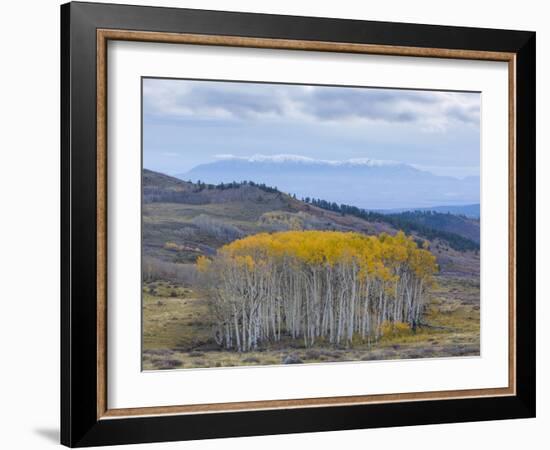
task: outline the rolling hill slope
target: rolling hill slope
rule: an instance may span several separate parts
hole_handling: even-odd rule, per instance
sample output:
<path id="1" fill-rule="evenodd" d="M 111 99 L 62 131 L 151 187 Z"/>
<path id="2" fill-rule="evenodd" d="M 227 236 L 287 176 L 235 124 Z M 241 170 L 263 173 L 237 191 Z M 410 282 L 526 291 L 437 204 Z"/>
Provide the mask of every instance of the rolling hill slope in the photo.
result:
<path id="1" fill-rule="evenodd" d="M 344 213 L 301 201 L 274 188 L 252 182 L 238 183 L 224 183 L 217 185 L 189 182 L 145 169 L 143 173 L 143 223 L 142 234 L 144 258 L 151 258 L 170 264 L 194 263 L 198 255 L 213 255 L 220 246 L 239 238 L 255 233 L 291 230 L 322 230 L 355 231 L 367 234 L 395 233 L 401 228 L 395 218 L 377 214 L 371 217 Z M 453 241 L 463 237 L 453 231 L 440 232 L 428 223 L 419 222 L 417 226 L 406 231 L 417 239 L 430 241 L 434 252 L 438 258 L 442 271 L 470 274 L 479 273 L 479 257 L 476 251 L 464 252 L 453 248 Z M 451 219 L 457 216 L 448 215 Z"/>

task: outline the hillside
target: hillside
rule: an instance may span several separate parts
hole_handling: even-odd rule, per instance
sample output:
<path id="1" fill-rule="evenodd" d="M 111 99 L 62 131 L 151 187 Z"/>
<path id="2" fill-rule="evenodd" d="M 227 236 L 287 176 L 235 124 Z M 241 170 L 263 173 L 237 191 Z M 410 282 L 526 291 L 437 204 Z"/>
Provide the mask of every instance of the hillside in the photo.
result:
<path id="1" fill-rule="evenodd" d="M 479 220 L 477 220 L 449 213 L 440 213 L 433 211 L 411 211 L 389 216 L 395 220 L 400 220 L 417 224 L 421 226 L 448 233 L 452 233 L 479 244 L 480 240 L 480 229 Z"/>
<path id="2" fill-rule="evenodd" d="M 219 247 L 236 239 L 261 232 L 296 230 L 315 230 L 354 231 L 372 235 L 384 232 L 395 235 L 399 228 L 394 218 L 378 215 L 367 218 L 331 210 L 301 201 L 274 188 L 252 182 L 211 184 L 186 182 L 163 174 L 144 169 L 143 174 L 143 228 L 142 233 L 144 257 L 167 265 L 181 263 L 194 263 L 199 255 L 213 255 Z M 437 257 L 442 272 L 467 275 L 479 273 L 479 257 L 475 251 L 462 252 L 453 245 L 453 240 L 462 238 L 453 232 L 441 233 L 429 227 L 428 223 L 419 223 L 417 227 L 406 231 L 420 240 L 428 239 L 432 244 L 432 250 Z M 167 270 L 177 270 L 173 267 L 167 266 Z"/>
<path id="3" fill-rule="evenodd" d="M 213 254 L 218 247 L 240 237 L 250 234 L 295 229 L 358 231 L 369 234 L 377 234 L 385 231 L 391 233 L 397 231 L 381 223 L 373 224 L 358 218 L 347 217 L 306 204 L 273 188 L 252 183 L 229 183 L 216 185 L 196 184 L 182 181 L 172 177 L 145 169 L 143 173 L 143 242 L 145 255 L 158 257 L 166 261 L 181 262 L 194 262 L 198 254 Z M 167 242 L 181 246 L 177 252 L 175 246 L 165 248 Z"/>
<path id="4" fill-rule="evenodd" d="M 479 220 L 449 213 L 441 213 L 430 210 L 424 211 L 408 211 L 390 214 L 384 214 L 359 208 L 353 206 L 328 202 L 324 200 L 305 198 L 306 203 L 331 211 L 360 218 L 368 221 L 388 223 L 395 228 L 410 233 L 416 233 L 428 240 L 439 239 L 445 240 L 454 250 L 479 250 L 480 232 L 480 224 Z"/>

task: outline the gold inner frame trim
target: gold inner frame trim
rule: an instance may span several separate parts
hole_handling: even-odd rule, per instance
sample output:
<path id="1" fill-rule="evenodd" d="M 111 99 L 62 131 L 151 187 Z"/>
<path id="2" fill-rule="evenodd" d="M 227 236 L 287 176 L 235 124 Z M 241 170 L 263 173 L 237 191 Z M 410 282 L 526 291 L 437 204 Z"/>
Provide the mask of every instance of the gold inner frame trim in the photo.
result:
<path id="1" fill-rule="evenodd" d="M 515 166 L 516 154 L 515 141 L 516 119 L 516 53 L 452 49 L 397 46 L 332 42 L 241 37 L 237 36 L 209 35 L 105 29 L 97 29 L 97 236 L 97 419 L 113 419 L 125 417 L 228 412 L 339 406 L 395 402 L 509 396 L 516 395 L 516 300 L 515 296 L 516 278 L 516 175 Z M 438 391 L 372 395 L 347 396 L 202 404 L 109 409 L 107 403 L 107 188 L 107 46 L 109 40 L 240 47 L 291 50 L 370 54 L 397 56 L 499 61 L 508 63 L 509 83 L 509 231 L 508 235 L 509 255 L 509 372 L 508 387 L 482 389 Z"/>

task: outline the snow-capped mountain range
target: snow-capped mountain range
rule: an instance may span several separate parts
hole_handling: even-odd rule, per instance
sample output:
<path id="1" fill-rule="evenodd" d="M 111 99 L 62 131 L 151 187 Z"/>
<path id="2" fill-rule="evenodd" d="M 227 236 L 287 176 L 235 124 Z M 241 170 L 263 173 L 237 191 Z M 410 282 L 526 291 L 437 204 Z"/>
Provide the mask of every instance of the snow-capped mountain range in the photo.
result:
<path id="1" fill-rule="evenodd" d="M 444 205 L 461 205 L 479 203 L 480 193 L 480 177 L 469 177 L 462 179 L 445 176 L 439 176 L 398 161 L 376 160 L 366 158 L 343 160 L 324 160 L 289 154 L 267 155 L 258 154 L 247 157 L 239 157 L 231 155 L 219 155 L 216 161 L 199 165 L 184 173 L 175 175 L 179 178 L 195 182 L 200 181 L 213 184 L 236 181 L 252 181 L 265 184 L 301 198 L 309 197 L 356 206 L 367 209 L 422 208 Z"/>
<path id="2" fill-rule="evenodd" d="M 316 159 L 299 155 L 289 154 L 266 155 L 260 154 L 244 157 L 228 154 L 215 155 L 218 160 L 236 160 L 254 163 L 263 163 L 267 162 L 276 163 L 300 163 L 314 165 L 348 166 L 367 166 L 371 167 L 378 166 L 393 166 L 403 164 L 397 161 L 389 160 L 378 160 L 366 158 L 358 158 L 343 160 L 332 160 Z"/>

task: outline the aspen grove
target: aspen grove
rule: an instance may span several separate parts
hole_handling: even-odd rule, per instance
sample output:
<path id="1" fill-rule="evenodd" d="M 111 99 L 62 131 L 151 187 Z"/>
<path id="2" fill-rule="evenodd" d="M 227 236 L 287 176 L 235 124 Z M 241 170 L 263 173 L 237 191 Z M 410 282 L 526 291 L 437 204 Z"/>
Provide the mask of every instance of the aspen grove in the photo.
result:
<path id="1" fill-rule="evenodd" d="M 415 241 L 401 232 L 394 235 L 369 236 L 353 232 L 311 231 L 288 231 L 254 235 L 234 241 L 222 247 L 213 258 L 200 257 L 197 262 L 215 325 L 214 334 L 216 341 L 226 348 L 244 352 L 255 349 L 262 344 L 288 339 L 301 339 L 306 347 L 323 343 L 350 345 L 357 340 L 370 342 L 397 328 L 416 329 L 423 312 L 428 290 L 433 282 L 433 275 L 437 269 L 434 255 L 426 248 L 419 248 Z"/>

